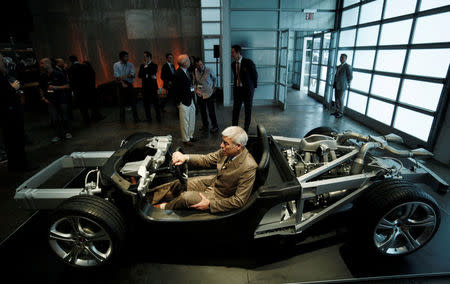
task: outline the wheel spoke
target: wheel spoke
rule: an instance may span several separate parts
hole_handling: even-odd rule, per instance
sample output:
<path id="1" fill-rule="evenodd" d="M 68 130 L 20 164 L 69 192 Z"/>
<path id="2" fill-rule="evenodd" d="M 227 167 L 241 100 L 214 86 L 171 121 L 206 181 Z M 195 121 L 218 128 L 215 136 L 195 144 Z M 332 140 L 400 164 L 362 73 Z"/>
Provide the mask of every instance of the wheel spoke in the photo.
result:
<path id="1" fill-rule="evenodd" d="M 378 225 L 377 229 L 394 229 L 395 225 L 394 223 L 390 221 L 385 218 L 383 218 Z"/>
<path id="2" fill-rule="evenodd" d="M 80 221 L 79 217 L 70 217 L 68 219 L 72 227 L 73 232 L 75 233 L 79 233 L 83 231 L 81 227 Z"/>
<path id="3" fill-rule="evenodd" d="M 399 218 L 403 219 L 410 219 L 413 215 L 419 206 L 419 204 L 415 203 L 409 203 L 405 205 L 405 210 L 404 214 Z"/>
<path id="4" fill-rule="evenodd" d="M 97 251 L 93 245 L 89 246 L 85 246 L 85 248 L 91 256 L 93 256 L 97 261 L 101 263 L 105 261 L 107 259 Z"/>
<path id="5" fill-rule="evenodd" d="M 393 232 L 385 242 L 383 242 L 379 248 L 383 253 L 387 253 L 386 252 L 392 245 L 395 241 L 398 235 L 398 233 L 397 232 Z"/>
<path id="6" fill-rule="evenodd" d="M 78 248 L 79 247 L 73 246 L 69 253 L 64 257 L 64 260 L 70 263 L 75 264 L 78 258 L 79 252 L 80 254 L 80 249 Z"/>
<path id="7" fill-rule="evenodd" d="M 94 242 L 95 241 L 109 241 L 110 239 L 108 235 L 103 231 L 101 231 L 94 234 L 89 235 L 87 236 L 89 240 Z"/>
<path id="8" fill-rule="evenodd" d="M 417 249 L 420 245 L 420 243 L 413 237 L 411 235 L 409 231 L 402 231 L 401 234 L 405 237 L 406 241 L 406 246 L 407 246 L 409 251 L 411 251 Z"/>
<path id="9" fill-rule="evenodd" d="M 74 242 L 76 241 L 72 238 L 72 234 L 65 234 L 51 229 L 49 237 L 52 240 L 54 240 L 68 242 Z"/>
<path id="10" fill-rule="evenodd" d="M 431 215 L 426 218 L 422 220 L 416 220 L 408 219 L 406 224 L 405 225 L 405 226 L 410 227 L 434 227 L 435 225 L 436 219 L 434 215 Z"/>

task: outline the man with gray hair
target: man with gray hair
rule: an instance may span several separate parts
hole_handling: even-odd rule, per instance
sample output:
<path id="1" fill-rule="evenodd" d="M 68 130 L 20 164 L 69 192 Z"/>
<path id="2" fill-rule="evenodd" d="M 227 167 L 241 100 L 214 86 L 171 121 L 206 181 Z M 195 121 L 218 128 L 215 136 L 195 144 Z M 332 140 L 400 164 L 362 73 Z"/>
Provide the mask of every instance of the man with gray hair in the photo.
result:
<path id="1" fill-rule="evenodd" d="M 246 204 L 251 194 L 256 174 L 257 164 L 254 159 L 245 146 L 248 140 L 248 136 L 244 130 L 237 126 L 232 126 L 225 129 L 222 133 L 222 141 L 220 145 L 221 149 L 215 152 L 204 155 L 186 155 L 176 151 L 172 156 L 172 161 L 173 165 L 178 166 L 186 162 L 190 165 L 201 167 L 216 167 L 217 171 L 217 175 L 205 176 L 201 176 L 188 179 L 185 187 L 178 180 L 155 187 L 147 196 L 148 201 L 152 203 L 157 208 L 170 210 L 175 209 L 185 209 L 190 208 L 200 210 L 210 210 L 211 213 L 224 212 L 239 208 Z"/>
<path id="2" fill-rule="evenodd" d="M 175 73 L 174 89 L 175 93 L 175 101 L 179 111 L 179 115 L 181 135 L 182 141 L 185 145 L 192 146 L 192 142 L 195 142 L 194 136 L 193 136 L 195 128 L 195 118 L 194 87 L 192 78 L 188 71 L 190 64 L 190 60 L 187 54 L 181 54 L 177 59 L 179 67 Z"/>

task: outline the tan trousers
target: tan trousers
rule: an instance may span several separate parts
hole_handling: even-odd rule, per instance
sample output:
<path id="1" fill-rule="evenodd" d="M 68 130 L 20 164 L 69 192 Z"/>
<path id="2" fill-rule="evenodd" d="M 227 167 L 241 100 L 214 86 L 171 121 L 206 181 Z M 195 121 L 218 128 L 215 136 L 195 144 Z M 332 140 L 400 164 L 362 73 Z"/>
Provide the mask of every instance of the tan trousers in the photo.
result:
<path id="1" fill-rule="evenodd" d="M 155 187 L 154 190 L 147 195 L 147 200 L 153 204 L 156 204 L 162 202 L 168 202 L 165 208 L 168 209 L 186 209 L 200 202 L 202 198 L 199 193 L 202 193 L 207 199 L 211 199 L 214 195 L 213 189 L 210 186 L 214 176 L 201 176 L 199 177 L 189 178 L 186 186 L 183 187 L 179 181 L 177 180 Z"/>
<path id="2" fill-rule="evenodd" d="M 179 111 L 179 117 L 180 123 L 181 137 L 183 142 L 188 142 L 193 136 L 194 135 L 196 114 L 195 103 L 192 101 L 190 106 L 185 106 L 185 105 L 181 103 L 178 107 Z"/>

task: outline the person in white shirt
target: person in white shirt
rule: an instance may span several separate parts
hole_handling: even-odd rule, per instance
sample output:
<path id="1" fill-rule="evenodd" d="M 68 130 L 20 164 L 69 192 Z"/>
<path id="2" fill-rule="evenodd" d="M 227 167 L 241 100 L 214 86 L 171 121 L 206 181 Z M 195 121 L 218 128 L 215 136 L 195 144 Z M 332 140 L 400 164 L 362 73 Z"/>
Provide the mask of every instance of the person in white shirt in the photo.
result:
<path id="1" fill-rule="evenodd" d="M 133 64 L 128 61 L 128 52 L 122 50 L 119 54 L 119 61 L 113 65 L 114 75 L 115 79 L 118 84 L 119 92 L 118 101 L 119 99 L 120 115 L 120 121 L 123 122 L 125 121 L 125 106 L 127 103 L 131 106 L 133 113 L 134 121 L 139 122 L 136 105 L 136 96 L 133 84 L 135 76 L 135 69 Z"/>

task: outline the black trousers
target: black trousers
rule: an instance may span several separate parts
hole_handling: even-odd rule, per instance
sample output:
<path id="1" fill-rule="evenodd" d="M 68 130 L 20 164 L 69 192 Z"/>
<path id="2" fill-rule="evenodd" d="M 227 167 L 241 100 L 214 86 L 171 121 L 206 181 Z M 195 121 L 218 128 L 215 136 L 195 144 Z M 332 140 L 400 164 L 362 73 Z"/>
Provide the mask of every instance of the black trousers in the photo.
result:
<path id="1" fill-rule="evenodd" d="M 342 115 L 344 111 L 344 104 L 345 90 L 341 90 L 335 89 L 335 95 L 336 111 L 340 114 Z"/>
<path id="2" fill-rule="evenodd" d="M 240 110 L 243 102 L 244 103 L 245 117 L 244 128 L 247 132 L 250 126 L 251 118 L 251 113 L 253 100 L 253 96 L 254 92 L 247 88 L 241 87 L 234 87 L 234 98 L 232 116 L 232 125 L 237 127 L 239 120 Z"/>
<path id="3" fill-rule="evenodd" d="M 136 101 L 136 95 L 135 90 L 132 84 L 127 82 L 126 81 L 127 87 L 124 87 L 120 84 L 118 84 L 118 97 L 120 112 L 120 119 L 122 123 L 125 119 L 125 108 L 127 105 L 131 106 L 133 114 L 134 121 L 138 121 L 139 119 L 137 112 Z"/>
<path id="4" fill-rule="evenodd" d="M 81 90 L 73 90 L 76 100 L 76 102 L 82 116 L 83 121 L 87 124 L 90 123 L 89 109 L 90 103 L 89 93 L 88 90 L 84 89 L 79 89 Z"/>
<path id="5" fill-rule="evenodd" d="M 2 114 L 4 121 L 1 121 L 6 151 L 8 159 L 8 168 L 13 170 L 14 169 L 18 169 L 24 167 L 26 163 L 25 150 L 25 145 L 24 124 L 23 113 L 19 106 L 12 106 Z"/>
<path id="6" fill-rule="evenodd" d="M 157 90 L 153 90 L 149 88 L 143 87 L 142 91 L 144 108 L 146 115 L 147 120 L 152 120 L 151 113 L 151 105 L 153 105 L 156 115 L 156 119 L 159 123 L 161 120 L 160 103 L 159 98 L 157 92 Z"/>
<path id="7" fill-rule="evenodd" d="M 208 116 L 209 113 L 209 119 L 211 120 L 211 124 L 213 128 L 219 127 L 218 126 L 215 111 L 215 101 L 213 97 L 211 95 L 209 98 L 205 99 L 197 96 L 197 99 L 200 110 L 202 122 L 204 127 L 209 127 Z M 208 113 L 207 115 L 207 111 L 208 109 Z"/>

